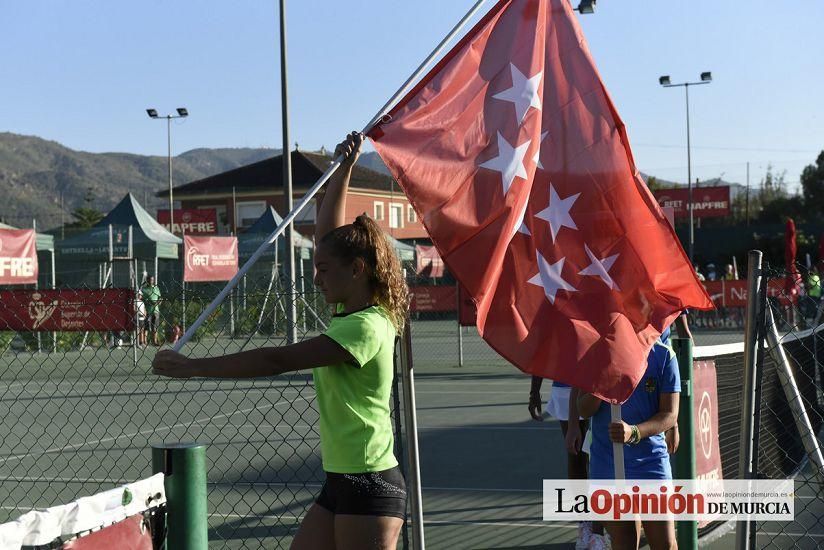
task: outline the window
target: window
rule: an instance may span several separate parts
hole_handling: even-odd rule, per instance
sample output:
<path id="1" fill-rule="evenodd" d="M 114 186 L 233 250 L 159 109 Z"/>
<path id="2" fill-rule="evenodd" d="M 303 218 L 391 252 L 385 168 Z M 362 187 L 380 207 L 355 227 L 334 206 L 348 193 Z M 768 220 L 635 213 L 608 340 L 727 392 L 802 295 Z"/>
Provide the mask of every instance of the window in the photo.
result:
<path id="1" fill-rule="evenodd" d="M 389 228 L 402 228 L 404 215 L 403 208 L 403 204 L 389 204 Z"/>
<path id="2" fill-rule="evenodd" d="M 238 202 L 236 206 L 237 222 L 237 228 L 246 228 L 250 226 L 262 216 L 266 209 L 266 201 L 249 201 L 247 202 Z"/>
<path id="3" fill-rule="evenodd" d="M 416 223 L 417 221 L 417 217 L 416 212 L 414 209 L 412 205 L 407 205 L 407 222 L 411 224 L 412 223 Z"/>
<path id="4" fill-rule="evenodd" d="M 384 218 L 384 203 L 381 201 L 375 201 L 373 204 L 373 217 L 375 221 L 382 221 Z"/>

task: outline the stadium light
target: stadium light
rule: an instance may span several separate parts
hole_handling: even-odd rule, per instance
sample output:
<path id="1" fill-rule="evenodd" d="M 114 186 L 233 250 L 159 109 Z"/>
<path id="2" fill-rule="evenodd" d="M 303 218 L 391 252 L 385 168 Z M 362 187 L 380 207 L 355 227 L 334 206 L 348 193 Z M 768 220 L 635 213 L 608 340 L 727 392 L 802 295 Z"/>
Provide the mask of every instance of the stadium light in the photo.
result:
<path id="1" fill-rule="evenodd" d="M 671 83 L 669 75 L 664 75 L 659 78 L 659 84 L 664 87 L 684 87 L 685 91 L 686 109 L 687 147 L 687 162 L 688 176 L 687 180 L 688 190 L 689 239 L 688 248 L 688 255 L 691 263 L 693 262 L 694 254 L 694 223 L 692 193 L 691 160 L 690 128 L 689 107 L 689 86 L 712 83 L 712 76 L 710 71 L 700 73 L 700 81 L 694 82 L 686 82 L 675 84 Z"/>
<path id="2" fill-rule="evenodd" d="M 581 0 L 577 9 L 581 14 L 593 14 L 595 10 L 596 0 Z"/>
<path id="3" fill-rule="evenodd" d="M 176 109 L 177 115 L 168 114 L 160 117 L 155 109 L 151 108 L 145 110 L 151 119 L 165 118 L 167 122 L 168 167 L 169 206 L 169 224 L 170 232 L 174 233 L 174 227 L 173 223 L 174 219 L 173 208 L 173 187 L 172 166 L 171 143 L 171 120 L 173 119 L 189 117 L 188 110 L 184 107 L 180 107 Z"/>

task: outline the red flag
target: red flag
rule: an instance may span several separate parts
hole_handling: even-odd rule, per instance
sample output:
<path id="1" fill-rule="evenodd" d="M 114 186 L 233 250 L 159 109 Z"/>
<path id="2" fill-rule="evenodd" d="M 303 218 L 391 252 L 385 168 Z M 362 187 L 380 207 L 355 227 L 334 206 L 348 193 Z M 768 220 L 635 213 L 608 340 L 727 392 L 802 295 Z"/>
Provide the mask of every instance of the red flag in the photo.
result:
<path id="1" fill-rule="evenodd" d="M 36 232 L 32 229 L 0 229 L 0 284 L 9 285 L 37 283 L 38 273 L 38 262 L 36 250 Z"/>
<path id="2" fill-rule="evenodd" d="M 789 298 L 794 302 L 797 298 L 799 290 L 803 284 L 801 277 L 796 265 L 797 249 L 797 244 L 796 237 L 797 233 L 795 224 L 793 218 L 788 218 L 785 227 L 785 267 L 787 273 L 785 283 L 785 290 Z"/>
<path id="3" fill-rule="evenodd" d="M 370 134 L 376 148 L 418 212 L 442 258 L 478 304 L 478 330 L 491 346 L 522 370 L 576 386 L 608 399 L 623 401 L 630 395 L 646 368 L 646 354 L 661 332 L 685 307 L 712 307 L 671 227 L 635 168 L 623 125 L 597 73 L 572 10 L 567 0 L 507 0 L 499 2 L 391 112 Z"/>

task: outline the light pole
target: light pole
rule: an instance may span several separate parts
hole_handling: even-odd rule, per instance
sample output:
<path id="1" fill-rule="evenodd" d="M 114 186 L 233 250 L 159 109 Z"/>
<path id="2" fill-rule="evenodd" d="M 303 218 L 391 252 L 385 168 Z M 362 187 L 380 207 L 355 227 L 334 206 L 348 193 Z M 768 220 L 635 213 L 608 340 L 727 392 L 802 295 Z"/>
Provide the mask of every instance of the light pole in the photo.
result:
<path id="1" fill-rule="evenodd" d="M 664 87 L 684 87 L 685 91 L 686 107 L 687 148 L 688 174 L 688 204 L 689 226 L 689 242 L 688 251 L 690 262 L 693 263 L 694 237 L 694 229 L 691 168 L 690 124 L 689 111 L 689 86 L 707 84 L 711 83 L 712 79 L 711 71 L 701 72 L 700 81 L 694 82 L 685 82 L 676 84 L 672 84 L 668 75 L 661 76 L 659 79 L 659 84 Z"/>
<path id="2" fill-rule="evenodd" d="M 159 116 L 157 110 L 150 108 L 145 110 L 151 119 L 161 119 L 165 118 L 167 122 L 167 135 L 168 157 L 168 175 L 169 197 L 169 224 L 170 232 L 174 234 L 173 217 L 173 190 L 172 167 L 171 140 L 171 119 L 185 118 L 189 114 L 186 108 L 176 108 L 177 115 L 168 114 L 164 116 Z"/>

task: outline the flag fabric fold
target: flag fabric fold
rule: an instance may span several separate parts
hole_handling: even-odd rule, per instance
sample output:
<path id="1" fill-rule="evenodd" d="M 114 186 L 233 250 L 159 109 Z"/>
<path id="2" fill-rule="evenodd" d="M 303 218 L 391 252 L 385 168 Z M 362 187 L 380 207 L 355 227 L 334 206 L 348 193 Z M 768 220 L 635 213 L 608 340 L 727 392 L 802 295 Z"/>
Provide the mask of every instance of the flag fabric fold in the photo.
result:
<path id="1" fill-rule="evenodd" d="M 369 134 L 373 144 L 419 214 L 443 260 L 477 303 L 479 332 L 492 347 L 521 370 L 570 384 L 617 403 L 628 398 L 646 368 L 646 354 L 663 329 L 685 308 L 711 309 L 712 305 L 669 224 L 636 169 L 624 127 L 600 79 L 570 5 L 566 0 L 501 0 Z"/>

